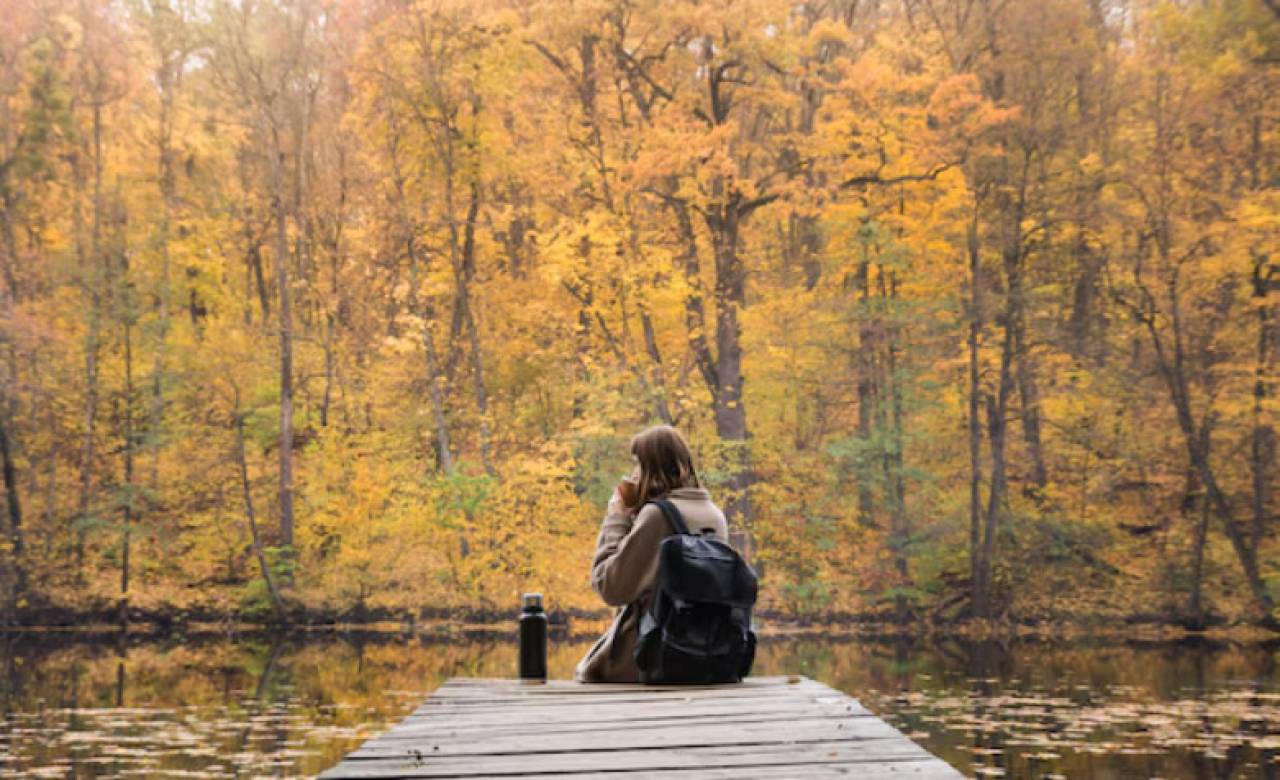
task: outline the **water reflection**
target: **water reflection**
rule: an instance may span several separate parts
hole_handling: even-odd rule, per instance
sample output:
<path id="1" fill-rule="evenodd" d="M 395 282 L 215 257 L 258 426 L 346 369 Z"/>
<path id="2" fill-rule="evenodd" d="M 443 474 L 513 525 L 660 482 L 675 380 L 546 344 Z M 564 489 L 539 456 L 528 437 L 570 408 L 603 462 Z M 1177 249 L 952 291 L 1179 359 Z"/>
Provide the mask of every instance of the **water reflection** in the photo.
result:
<path id="1" fill-rule="evenodd" d="M 1280 776 L 1280 697 L 1275 644 L 1240 646 L 1207 643 L 1098 645 L 1092 644 L 905 642 L 891 644 L 825 645 L 797 659 L 802 671 L 851 693 L 909 735 L 967 773 L 980 776 L 1039 777 L 1192 777 L 1201 778 Z"/>
<path id="2" fill-rule="evenodd" d="M 0 634 L 0 777 L 229 777 L 313 775 L 404 714 L 449 676 L 511 676 L 516 664 L 514 643 L 504 637 L 371 635 L 222 638 L 122 642 L 118 638 L 57 634 Z M 1280 777 L 1280 675 L 1276 644 L 1005 644 L 915 640 L 879 641 L 806 638 L 764 641 L 755 672 L 762 674 L 804 673 L 848 692 L 968 775 L 1016 777 Z M 567 677 L 592 638 L 554 640 L 548 664 L 553 677 Z"/>

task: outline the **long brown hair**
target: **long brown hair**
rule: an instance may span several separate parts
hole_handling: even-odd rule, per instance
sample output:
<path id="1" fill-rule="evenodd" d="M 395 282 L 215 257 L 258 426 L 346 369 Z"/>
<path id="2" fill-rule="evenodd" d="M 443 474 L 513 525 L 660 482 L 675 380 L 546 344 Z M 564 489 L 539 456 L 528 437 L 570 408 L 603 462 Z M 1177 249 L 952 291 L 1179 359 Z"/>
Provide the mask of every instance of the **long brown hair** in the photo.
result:
<path id="1" fill-rule="evenodd" d="M 702 487 L 693 464 L 692 454 L 685 439 L 677 429 L 669 425 L 658 425 L 649 428 L 634 436 L 631 442 L 631 451 L 639 466 L 638 489 L 638 505 L 642 506 L 648 501 L 676 488 L 689 486 Z"/>

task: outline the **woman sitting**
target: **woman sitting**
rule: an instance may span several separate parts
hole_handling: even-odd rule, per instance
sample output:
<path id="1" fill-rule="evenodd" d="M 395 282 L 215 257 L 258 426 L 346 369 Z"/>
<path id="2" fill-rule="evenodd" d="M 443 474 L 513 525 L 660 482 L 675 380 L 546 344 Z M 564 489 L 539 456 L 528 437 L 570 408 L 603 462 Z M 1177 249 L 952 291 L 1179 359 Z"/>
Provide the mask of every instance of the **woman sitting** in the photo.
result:
<path id="1" fill-rule="evenodd" d="M 727 524 L 723 513 L 700 484 L 686 440 L 676 429 L 665 424 L 647 429 L 631 439 L 631 452 L 636 464 L 631 476 L 615 487 L 600 530 L 591 573 L 592 586 L 608 605 L 619 607 L 611 626 L 577 665 L 573 678 L 585 682 L 637 682 L 641 677 L 634 656 L 639 620 L 651 595 L 657 572 L 659 545 L 674 530 L 659 506 L 648 502 L 662 498 L 670 500 L 680 512 L 691 534 L 709 534 L 720 541 L 728 543 Z"/>

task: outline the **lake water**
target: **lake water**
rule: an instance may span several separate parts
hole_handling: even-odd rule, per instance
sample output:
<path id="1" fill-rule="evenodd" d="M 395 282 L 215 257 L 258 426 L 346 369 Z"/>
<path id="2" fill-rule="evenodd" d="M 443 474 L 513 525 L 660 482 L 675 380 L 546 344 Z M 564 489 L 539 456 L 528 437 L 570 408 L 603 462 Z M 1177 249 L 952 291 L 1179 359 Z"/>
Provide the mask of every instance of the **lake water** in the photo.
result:
<path id="1" fill-rule="evenodd" d="M 109 637 L 0 633 L 0 777 L 290 777 L 314 775 L 407 713 L 449 676 L 513 676 L 516 662 L 514 642 L 504 637 L 370 635 L 215 638 L 121 643 Z M 1190 778 L 1280 778 L 1280 643 L 1248 644 L 989 643 L 765 638 L 755 670 L 757 674 L 806 674 L 850 694 L 968 775 L 1005 777 Z M 591 640 L 552 638 L 551 676 L 567 677 Z"/>

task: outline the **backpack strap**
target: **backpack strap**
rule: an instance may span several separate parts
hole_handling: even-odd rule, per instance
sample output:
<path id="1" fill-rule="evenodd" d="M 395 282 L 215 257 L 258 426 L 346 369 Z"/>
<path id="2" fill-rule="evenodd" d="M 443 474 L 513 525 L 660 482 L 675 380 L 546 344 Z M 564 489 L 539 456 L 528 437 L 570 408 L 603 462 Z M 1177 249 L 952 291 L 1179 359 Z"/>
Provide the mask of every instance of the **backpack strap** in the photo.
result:
<path id="1" fill-rule="evenodd" d="M 666 499 L 653 499 L 650 503 L 658 505 L 671 524 L 676 534 L 688 534 L 690 533 L 678 508 L 670 501 Z"/>

